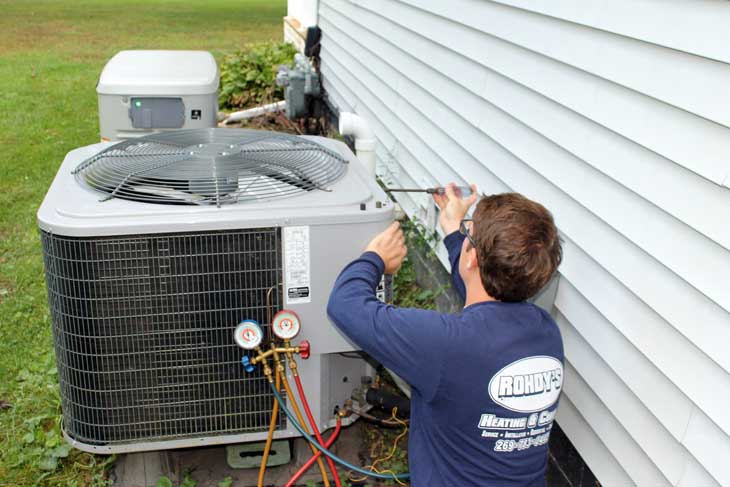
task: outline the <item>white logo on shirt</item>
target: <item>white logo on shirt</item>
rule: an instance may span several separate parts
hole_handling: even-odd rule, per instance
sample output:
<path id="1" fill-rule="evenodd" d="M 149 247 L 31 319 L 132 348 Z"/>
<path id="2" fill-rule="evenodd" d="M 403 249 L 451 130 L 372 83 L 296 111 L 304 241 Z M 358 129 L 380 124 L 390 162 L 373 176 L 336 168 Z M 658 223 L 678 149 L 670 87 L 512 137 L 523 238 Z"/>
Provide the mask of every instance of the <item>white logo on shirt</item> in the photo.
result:
<path id="1" fill-rule="evenodd" d="M 563 367 L 561 362 L 553 357 L 547 356 L 533 356 L 518 360 L 508 365 L 495 374 L 489 382 L 489 395 L 494 402 L 512 411 L 529 413 L 543 410 L 554 404 L 557 400 L 562 387 L 563 373 Z"/>

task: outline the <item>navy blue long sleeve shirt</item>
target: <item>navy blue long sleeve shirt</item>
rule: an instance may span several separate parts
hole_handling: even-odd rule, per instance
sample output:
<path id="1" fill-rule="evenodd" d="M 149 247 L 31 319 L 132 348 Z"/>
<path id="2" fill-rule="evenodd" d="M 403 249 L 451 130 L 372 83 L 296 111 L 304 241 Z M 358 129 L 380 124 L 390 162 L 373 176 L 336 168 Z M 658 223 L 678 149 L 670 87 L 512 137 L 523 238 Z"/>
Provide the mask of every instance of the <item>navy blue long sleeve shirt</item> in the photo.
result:
<path id="1" fill-rule="evenodd" d="M 375 291 L 384 270 L 384 263 L 376 253 L 366 252 L 343 270 L 336 282 L 328 304 L 328 313 L 333 322 L 360 347 L 411 385 L 411 425 L 409 437 L 409 464 L 412 487 L 544 487 L 544 474 L 547 463 L 547 444 L 562 385 L 563 349 L 559 329 L 547 312 L 529 303 L 483 302 L 470 305 L 457 314 L 445 314 L 434 311 L 395 307 L 376 300 Z M 458 262 L 464 237 L 456 231 L 443 240 L 449 252 L 454 287 L 464 298 L 465 286 L 458 273 Z"/>

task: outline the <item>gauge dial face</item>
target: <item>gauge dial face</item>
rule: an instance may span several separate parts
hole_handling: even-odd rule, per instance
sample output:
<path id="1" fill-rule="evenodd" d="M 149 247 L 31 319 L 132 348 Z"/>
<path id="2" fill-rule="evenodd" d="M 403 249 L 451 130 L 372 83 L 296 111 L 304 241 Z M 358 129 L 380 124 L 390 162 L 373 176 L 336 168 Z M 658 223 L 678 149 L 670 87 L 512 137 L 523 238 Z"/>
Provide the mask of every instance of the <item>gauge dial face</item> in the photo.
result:
<path id="1" fill-rule="evenodd" d="M 259 324 L 254 320 L 243 320 L 236 328 L 234 332 L 234 339 L 238 346 L 247 350 L 251 350 L 257 347 L 262 343 L 263 337 L 263 332 Z"/>
<path id="2" fill-rule="evenodd" d="M 272 323 L 272 330 L 277 337 L 283 340 L 290 340 L 298 334 L 301 328 L 301 322 L 297 314 L 290 310 L 280 310 L 274 317 Z"/>

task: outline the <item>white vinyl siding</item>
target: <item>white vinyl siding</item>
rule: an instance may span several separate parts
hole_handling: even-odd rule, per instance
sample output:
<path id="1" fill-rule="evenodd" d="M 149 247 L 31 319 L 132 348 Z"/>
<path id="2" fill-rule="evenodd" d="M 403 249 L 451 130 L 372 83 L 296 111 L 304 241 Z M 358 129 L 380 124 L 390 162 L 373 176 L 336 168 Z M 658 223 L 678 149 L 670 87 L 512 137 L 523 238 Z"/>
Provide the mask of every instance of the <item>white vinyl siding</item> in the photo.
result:
<path id="1" fill-rule="evenodd" d="M 727 93 L 730 82 L 730 3 L 712 1 L 604 0 L 450 0 L 321 0 L 318 21 L 323 31 L 322 70 L 327 96 L 342 111 L 354 111 L 370 122 L 378 140 L 378 173 L 389 185 L 422 186 L 452 181 L 476 183 L 484 193 L 518 191 L 545 204 L 553 213 L 566 244 L 555 311 L 566 343 L 567 374 L 559 422 L 604 485 L 677 486 L 730 485 L 730 313 L 730 98 Z M 426 196 L 401 195 L 399 199 L 409 215 L 432 222 L 433 205 Z"/>

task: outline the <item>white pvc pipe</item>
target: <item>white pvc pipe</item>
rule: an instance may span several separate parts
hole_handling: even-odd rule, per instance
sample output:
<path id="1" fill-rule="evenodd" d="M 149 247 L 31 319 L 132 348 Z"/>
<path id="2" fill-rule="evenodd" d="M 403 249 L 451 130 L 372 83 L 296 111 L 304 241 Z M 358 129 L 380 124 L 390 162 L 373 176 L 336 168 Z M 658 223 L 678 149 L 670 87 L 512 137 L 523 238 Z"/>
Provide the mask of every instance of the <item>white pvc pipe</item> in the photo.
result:
<path id="1" fill-rule="evenodd" d="M 231 113 L 222 121 L 223 125 L 226 125 L 230 123 L 256 117 L 263 114 L 278 111 L 284 110 L 286 106 L 286 101 L 281 101 L 272 103 L 249 109 Z"/>
<path id="2" fill-rule="evenodd" d="M 374 177 L 375 176 L 376 146 L 376 140 L 375 135 L 368 122 L 355 113 L 347 112 L 340 112 L 339 117 L 339 132 L 343 135 L 352 135 L 355 139 L 355 145 L 357 157 L 365 166 L 369 174 Z"/>

